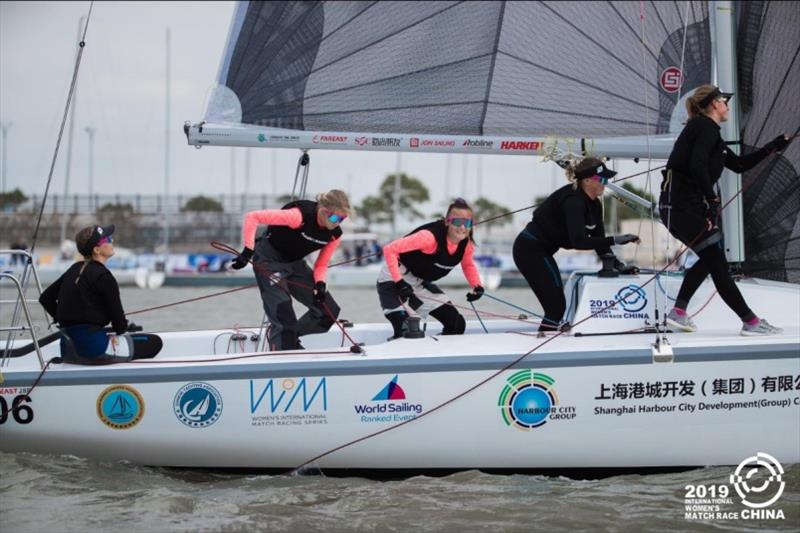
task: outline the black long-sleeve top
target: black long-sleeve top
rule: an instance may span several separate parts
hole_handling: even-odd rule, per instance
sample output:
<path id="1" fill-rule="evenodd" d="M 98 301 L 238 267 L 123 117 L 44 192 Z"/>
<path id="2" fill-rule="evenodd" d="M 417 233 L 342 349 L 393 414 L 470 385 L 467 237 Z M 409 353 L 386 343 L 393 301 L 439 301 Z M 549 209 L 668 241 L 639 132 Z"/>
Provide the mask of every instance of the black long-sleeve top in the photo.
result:
<path id="1" fill-rule="evenodd" d="M 614 238 L 605 236 L 602 214 L 602 202 L 598 199 L 591 200 L 581 188 L 576 189 L 570 184 L 555 191 L 534 211 L 532 220 L 526 228 L 528 232 L 537 237 L 552 255 L 560 248 L 586 250 L 596 250 L 598 254 L 609 253 Z"/>
<path id="2" fill-rule="evenodd" d="M 702 203 L 703 198 L 710 199 L 717 196 L 713 187 L 720 177 L 724 167 L 738 173 L 748 170 L 756 165 L 769 154 L 770 150 L 765 147 L 740 157 L 729 149 L 720 136 L 720 125 L 705 115 L 699 115 L 689 120 L 677 139 L 668 160 L 667 168 L 673 170 L 672 197 L 673 205 L 684 203 L 691 204 Z"/>
<path id="3" fill-rule="evenodd" d="M 47 312 L 62 326 L 69 326 L 81 324 L 91 324 L 102 328 L 110 322 L 115 333 L 122 334 L 127 330 L 127 322 L 121 302 L 118 284 L 112 273 L 101 263 L 94 261 L 86 263 L 82 261 L 72 265 L 69 269 L 43 292 L 39 300 Z"/>

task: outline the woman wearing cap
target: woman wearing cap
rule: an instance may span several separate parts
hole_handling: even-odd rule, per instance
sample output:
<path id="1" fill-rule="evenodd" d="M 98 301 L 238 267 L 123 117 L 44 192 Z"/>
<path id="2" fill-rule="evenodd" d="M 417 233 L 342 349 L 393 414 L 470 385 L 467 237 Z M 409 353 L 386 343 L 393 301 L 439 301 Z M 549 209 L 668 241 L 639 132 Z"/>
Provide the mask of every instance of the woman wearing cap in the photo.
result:
<path id="1" fill-rule="evenodd" d="M 790 140 L 781 134 L 760 149 L 740 157 L 730 150 L 720 136 L 720 123 L 728 119 L 728 100 L 734 95 L 721 92 L 716 86 L 708 84 L 698 87 L 686 101 L 689 120 L 677 139 L 667 164 L 661 188 L 660 203 L 661 220 L 666 224 L 670 233 L 689 247 L 698 255 L 699 259 L 686 273 L 673 308 L 666 319 L 669 324 L 684 331 L 696 331 L 696 327 L 686 312 L 690 300 L 709 273 L 717 290 L 724 301 L 743 321 L 741 335 L 762 335 L 779 334 L 781 330 L 758 318 L 748 307 L 730 274 L 726 258 L 720 244 L 722 234 L 717 224 L 721 201 L 713 187 L 725 167 L 740 173 L 752 168 L 770 154 L 784 149 Z"/>
<path id="2" fill-rule="evenodd" d="M 300 349 L 299 336 L 328 331 L 338 316 L 340 308 L 327 290 L 325 280 L 330 259 L 339 245 L 342 232 L 340 224 L 351 212 L 349 201 L 344 191 L 332 190 L 318 196 L 316 201 L 301 200 L 290 202 L 278 210 L 264 210 L 248 212 L 244 217 L 243 238 L 244 248 L 231 265 L 234 270 L 244 268 L 252 257 L 257 282 L 260 289 L 264 310 L 271 324 L 269 339 L 272 350 L 289 350 Z M 292 296 L 309 309 L 298 321 L 292 307 Z M 316 250 L 320 251 L 312 271 L 305 261 L 306 256 Z M 256 240 L 255 235 L 259 224 L 269 225 L 266 235 Z"/>
<path id="3" fill-rule="evenodd" d="M 442 335 L 463 334 L 466 327 L 465 319 L 449 301 L 440 303 L 448 298 L 434 282 L 445 276 L 460 263 L 465 277 L 473 290 L 467 294 L 467 300 L 471 302 L 480 298 L 484 292 L 478 271 L 473 259 L 473 212 L 465 200 L 458 198 L 449 206 L 444 220 L 439 220 L 420 226 L 404 237 L 389 243 L 383 247 L 385 263 L 378 277 L 377 286 L 379 300 L 385 316 L 393 326 L 394 334 L 392 338 L 401 337 L 406 329 L 406 319 L 408 315 L 404 306 L 405 301 L 417 313 L 424 316 L 430 314 L 443 325 Z M 420 299 L 419 294 L 427 298 L 424 302 Z"/>
<path id="4" fill-rule="evenodd" d="M 114 225 L 102 226 L 95 225 L 81 229 L 75 239 L 77 248 L 84 258 L 73 265 L 41 294 L 39 301 L 45 309 L 56 321 L 72 342 L 77 356 L 88 359 L 101 360 L 108 351 L 109 339 L 105 326 L 111 322 L 111 330 L 120 336 L 130 328 L 121 303 L 119 289 L 116 279 L 106 266 L 106 262 L 114 255 L 113 241 Z M 152 357 L 161 349 L 161 339 L 154 335 L 139 334 L 133 337 L 135 358 Z M 61 343 L 62 356 L 70 352 L 66 339 L 62 338 Z"/>
<path id="5" fill-rule="evenodd" d="M 516 266 L 523 275 L 544 309 L 544 316 L 539 327 L 540 332 L 554 331 L 558 329 L 566 309 L 566 303 L 560 271 L 553 256 L 560 248 L 596 251 L 598 255 L 612 254 L 610 245 L 639 242 L 638 235 L 626 234 L 605 237 L 603 224 L 601 196 L 608 180 L 617 173 L 608 169 L 600 159 L 590 157 L 570 165 L 566 172 L 567 178 L 571 183 L 557 190 L 535 209 L 532 219 L 516 239 L 513 248 L 513 256 Z M 622 262 L 615 260 L 616 267 L 623 273 L 632 273 L 635 267 L 626 267 Z"/>

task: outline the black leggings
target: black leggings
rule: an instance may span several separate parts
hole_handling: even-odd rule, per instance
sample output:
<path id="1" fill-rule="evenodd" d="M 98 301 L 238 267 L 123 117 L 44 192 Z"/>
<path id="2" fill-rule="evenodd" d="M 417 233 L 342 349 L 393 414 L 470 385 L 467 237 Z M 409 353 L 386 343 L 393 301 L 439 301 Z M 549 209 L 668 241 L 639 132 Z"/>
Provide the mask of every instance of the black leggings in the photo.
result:
<path id="1" fill-rule="evenodd" d="M 526 232 L 522 232 L 516 239 L 513 246 L 513 258 L 518 269 L 523 275 L 544 309 L 544 316 L 538 331 L 552 331 L 557 330 L 566 309 L 566 301 L 560 271 L 552 255 L 543 250 L 537 240 Z"/>
<path id="2" fill-rule="evenodd" d="M 751 321 L 755 316 L 745 301 L 729 272 L 727 261 L 723 251 L 718 245 L 712 245 L 698 252 L 699 260 L 686 272 L 675 303 L 676 307 L 686 309 L 691 298 L 702 283 L 709 274 L 719 294 L 725 303 L 744 321 Z"/>

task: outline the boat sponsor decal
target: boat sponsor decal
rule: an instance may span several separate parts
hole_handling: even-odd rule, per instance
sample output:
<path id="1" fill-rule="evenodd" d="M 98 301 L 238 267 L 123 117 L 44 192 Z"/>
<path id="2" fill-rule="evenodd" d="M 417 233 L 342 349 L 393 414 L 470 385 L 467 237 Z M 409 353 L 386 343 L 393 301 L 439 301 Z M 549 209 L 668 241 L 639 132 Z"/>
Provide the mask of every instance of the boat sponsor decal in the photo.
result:
<path id="1" fill-rule="evenodd" d="M 363 136 L 354 138 L 354 143 L 358 146 L 367 146 L 367 145 L 375 147 L 400 147 L 402 139 L 394 137 L 365 137 Z"/>
<path id="2" fill-rule="evenodd" d="M 500 149 L 507 151 L 538 151 L 543 147 L 543 143 L 539 141 L 525 141 L 503 140 L 500 144 Z"/>
<path id="3" fill-rule="evenodd" d="M 5 388 L 0 388 L 0 426 L 11 421 L 24 425 L 29 424 L 34 420 L 34 411 L 31 398 L 28 394 L 30 389 L 27 387 L 7 387 Z"/>
<path id="4" fill-rule="evenodd" d="M 692 379 L 637 382 L 600 383 L 599 393 L 594 397 L 595 401 L 605 402 L 616 400 L 620 402 L 613 406 L 595 405 L 592 413 L 597 416 L 623 416 L 639 414 L 682 413 L 690 414 L 711 411 L 735 411 L 746 409 L 799 408 L 800 404 L 800 373 L 796 376 L 791 375 L 748 377 L 733 377 L 709 379 L 698 383 Z M 676 404 L 675 400 L 682 400 Z"/>
<path id="5" fill-rule="evenodd" d="M 577 416 L 576 407 L 560 405 L 559 399 L 554 387 L 555 380 L 547 375 L 529 370 L 522 370 L 511 375 L 507 380 L 500 394 L 498 402 L 503 421 L 508 425 L 524 431 L 528 431 L 545 425 L 548 421 L 559 420 L 572 420 Z"/>
<path id="6" fill-rule="evenodd" d="M 354 404 L 354 411 L 359 417 L 359 421 L 363 423 L 373 423 L 394 424 L 415 418 L 423 413 L 424 409 L 422 404 L 408 401 L 404 390 L 398 383 L 399 375 L 396 375 L 374 395 L 369 403 Z"/>
<path id="7" fill-rule="evenodd" d="M 354 143 L 358 146 L 363 146 L 367 145 L 369 141 L 369 137 L 365 137 L 361 136 L 363 137 L 357 137 L 354 139 Z"/>
<path id="8" fill-rule="evenodd" d="M 198 428 L 208 427 L 216 422 L 221 417 L 223 406 L 222 397 L 218 390 L 209 384 L 202 382 L 194 382 L 181 387 L 176 394 L 173 401 L 173 410 L 178 420 L 189 427 Z"/>
<path id="9" fill-rule="evenodd" d="M 314 135 L 312 139 L 312 143 L 316 144 L 329 145 L 337 145 L 346 144 L 349 136 L 335 135 Z"/>
<path id="10" fill-rule="evenodd" d="M 137 389 L 128 385 L 112 385 L 103 390 L 97 400 L 96 409 L 99 419 L 107 426 L 113 429 L 130 429 L 137 425 L 143 418 L 145 411 L 144 399 Z"/>
<path id="11" fill-rule="evenodd" d="M 680 69 L 675 66 L 669 66 L 662 71 L 659 79 L 661 88 L 668 93 L 676 93 L 680 88 L 683 82 L 683 75 Z"/>
<path id="12" fill-rule="evenodd" d="M 474 139 L 467 139 L 462 143 L 462 147 L 479 148 L 484 148 L 489 149 L 493 148 L 494 141 L 490 140 L 478 139 L 472 140 Z"/>
<path id="13" fill-rule="evenodd" d="M 451 148 L 456 146 L 456 141 L 453 139 L 427 139 L 423 138 L 411 137 L 409 141 L 409 148 L 430 147 L 449 147 Z"/>
<path id="14" fill-rule="evenodd" d="M 327 417 L 326 413 L 328 408 L 327 387 L 327 378 L 308 378 L 304 377 L 261 380 L 250 380 L 249 391 L 251 426 L 259 427 L 276 426 L 295 426 L 321 424 L 327 424 Z"/>
<path id="15" fill-rule="evenodd" d="M 410 148 L 418 148 L 419 146 L 419 138 L 415 137 L 411 137 L 409 141 L 409 144 Z"/>
<path id="16" fill-rule="evenodd" d="M 267 137 L 263 134 L 258 134 L 257 138 L 260 143 L 263 143 L 267 141 Z"/>
<path id="17" fill-rule="evenodd" d="M 590 313 L 596 318 L 619 319 L 650 319 L 650 314 L 646 309 L 648 302 L 647 294 L 643 288 L 634 284 L 630 284 L 618 290 L 614 295 L 607 299 L 601 298 L 589 298 Z"/>
<path id="18" fill-rule="evenodd" d="M 687 484 L 685 488 L 684 501 L 684 519 L 707 521 L 714 520 L 785 520 L 786 516 L 782 508 L 775 506 L 785 490 L 784 469 L 779 461 L 769 453 L 757 452 L 756 454 L 741 461 L 732 474 L 724 481 L 716 483 Z"/>
<path id="19" fill-rule="evenodd" d="M 297 135 L 269 135 L 269 141 L 277 142 L 292 143 L 296 143 L 300 141 L 300 137 Z"/>

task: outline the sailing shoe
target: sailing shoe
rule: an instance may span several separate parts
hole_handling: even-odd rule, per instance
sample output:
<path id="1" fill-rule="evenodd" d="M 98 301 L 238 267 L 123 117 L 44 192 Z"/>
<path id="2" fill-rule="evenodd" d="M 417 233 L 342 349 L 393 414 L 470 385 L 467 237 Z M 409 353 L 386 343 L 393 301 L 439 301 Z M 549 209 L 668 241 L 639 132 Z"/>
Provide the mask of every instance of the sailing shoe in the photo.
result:
<path id="1" fill-rule="evenodd" d="M 678 314 L 674 308 L 667 314 L 666 323 L 684 332 L 693 332 L 697 331 L 697 327 L 688 314 Z"/>
<path id="2" fill-rule="evenodd" d="M 783 329 L 771 325 L 766 320 L 762 318 L 756 324 L 752 325 L 745 323 L 743 323 L 740 333 L 743 336 L 778 335 L 783 333 Z"/>

